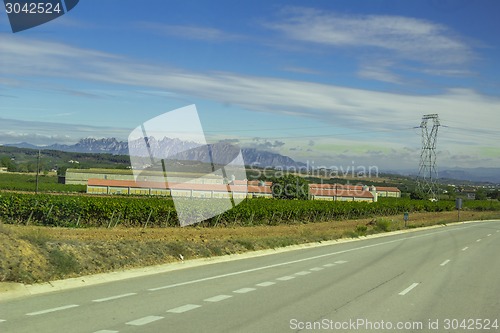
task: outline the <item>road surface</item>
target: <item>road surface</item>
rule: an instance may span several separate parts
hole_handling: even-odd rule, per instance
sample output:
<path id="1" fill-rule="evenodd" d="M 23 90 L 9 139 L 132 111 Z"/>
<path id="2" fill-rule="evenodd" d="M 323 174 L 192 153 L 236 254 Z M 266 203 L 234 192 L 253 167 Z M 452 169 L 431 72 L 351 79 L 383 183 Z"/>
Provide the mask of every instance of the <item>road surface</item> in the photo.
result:
<path id="1" fill-rule="evenodd" d="M 137 278 L 0 302 L 0 332 L 30 333 L 79 332 L 92 333 L 143 332 L 258 332 L 336 331 L 455 332 L 500 332 L 500 221 L 459 224 L 444 227 L 280 253 L 264 256 L 195 267 Z"/>

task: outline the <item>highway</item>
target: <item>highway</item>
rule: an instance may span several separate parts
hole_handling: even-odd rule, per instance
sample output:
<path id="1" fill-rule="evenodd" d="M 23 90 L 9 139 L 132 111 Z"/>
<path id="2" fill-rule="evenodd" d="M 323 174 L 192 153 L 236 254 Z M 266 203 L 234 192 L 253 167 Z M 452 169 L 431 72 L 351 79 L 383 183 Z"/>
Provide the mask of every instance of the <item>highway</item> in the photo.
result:
<path id="1" fill-rule="evenodd" d="M 144 332 L 291 332 L 325 331 L 466 332 L 500 332 L 500 221 L 456 224 L 437 228 L 364 239 L 359 241 L 341 243 L 195 267 L 108 283 L 26 297 L 0 302 L 0 332 L 30 333 L 79 332 L 91 333 Z"/>

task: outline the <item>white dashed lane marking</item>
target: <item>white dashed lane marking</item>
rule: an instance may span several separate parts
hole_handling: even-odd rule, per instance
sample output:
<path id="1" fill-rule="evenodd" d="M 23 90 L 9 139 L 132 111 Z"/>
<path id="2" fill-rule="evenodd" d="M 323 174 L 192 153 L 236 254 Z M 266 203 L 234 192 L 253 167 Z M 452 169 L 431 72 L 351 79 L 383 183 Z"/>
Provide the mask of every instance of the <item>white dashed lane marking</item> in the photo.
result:
<path id="1" fill-rule="evenodd" d="M 475 242 L 480 242 L 482 240 L 480 239 L 479 239 Z"/>
<path id="2" fill-rule="evenodd" d="M 332 267 L 336 265 L 333 263 L 327 263 L 329 264 L 325 264 L 322 266 L 327 267 Z"/>
<path id="3" fill-rule="evenodd" d="M 201 307 L 201 305 L 192 304 L 188 304 L 183 306 L 182 306 L 168 310 L 166 311 L 169 313 L 183 313 Z"/>
<path id="4" fill-rule="evenodd" d="M 131 321 L 126 323 L 126 325 L 140 326 L 145 325 L 162 319 L 165 317 L 157 316 L 148 316 L 135 320 Z"/>
<path id="5" fill-rule="evenodd" d="M 250 292 L 256 290 L 255 288 L 243 288 L 233 291 L 233 293 L 237 293 L 241 294 Z"/>
<path id="6" fill-rule="evenodd" d="M 100 330 L 95 332 L 93 333 L 118 333 L 119 331 L 104 330 Z"/>
<path id="7" fill-rule="evenodd" d="M 282 276 L 284 277 L 280 277 L 275 280 L 283 281 L 287 281 L 296 278 L 293 276 Z"/>
<path id="8" fill-rule="evenodd" d="M 135 293 L 126 293 L 128 294 L 123 294 L 100 299 L 92 300 L 92 302 L 103 302 L 117 299 L 132 296 L 137 294 Z"/>
<path id="9" fill-rule="evenodd" d="M 463 251 L 466 251 L 469 247 L 465 247 L 461 250 Z"/>
<path id="10" fill-rule="evenodd" d="M 325 268 L 319 267 L 313 267 L 315 268 L 311 268 L 310 271 L 320 271 L 324 269 Z"/>
<path id="11" fill-rule="evenodd" d="M 64 306 L 48 309 L 35 312 L 27 313 L 26 315 L 32 316 L 44 314 L 53 312 L 60 311 L 72 308 L 78 307 L 80 305 L 73 304 L 71 305 Z"/>
<path id="12" fill-rule="evenodd" d="M 229 295 L 218 295 L 213 297 L 205 299 L 204 301 L 209 302 L 217 302 L 233 297 Z"/>
<path id="13" fill-rule="evenodd" d="M 448 260 L 446 260 L 440 264 L 440 266 L 444 266 L 450 262 L 449 258 Z"/>
<path id="14" fill-rule="evenodd" d="M 271 286 L 272 285 L 276 284 L 275 282 L 267 281 L 268 282 L 264 282 L 257 284 L 256 285 L 256 286 L 263 287 Z"/>
<path id="15" fill-rule="evenodd" d="M 487 237 L 491 236 L 493 234 L 488 234 Z"/>
<path id="16" fill-rule="evenodd" d="M 7 321 L 6 320 L 0 319 L 0 323 L 3 322 Z"/>
<path id="17" fill-rule="evenodd" d="M 336 261 L 335 264 L 343 264 L 348 262 L 349 261 L 340 260 L 338 261 Z"/>
<path id="18" fill-rule="evenodd" d="M 311 274 L 311 272 L 307 271 L 301 271 L 294 274 L 297 275 L 301 276 Z"/>
<path id="19" fill-rule="evenodd" d="M 418 286 L 419 283 L 414 283 L 407 288 L 399 293 L 399 295 L 403 296 L 410 292 L 413 289 L 417 286 Z"/>

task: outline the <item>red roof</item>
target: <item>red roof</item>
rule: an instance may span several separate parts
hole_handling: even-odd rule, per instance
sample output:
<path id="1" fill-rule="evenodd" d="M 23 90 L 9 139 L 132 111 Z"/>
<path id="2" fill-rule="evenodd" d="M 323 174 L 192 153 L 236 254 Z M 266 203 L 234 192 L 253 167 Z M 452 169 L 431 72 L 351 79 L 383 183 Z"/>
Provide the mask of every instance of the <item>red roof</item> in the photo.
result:
<path id="1" fill-rule="evenodd" d="M 311 184 L 309 185 L 310 189 L 316 188 L 319 189 L 343 189 L 353 191 L 361 191 L 363 190 L 363 186 L 359 185 L 341 184 Z M 400 192 L 400 190 L 396 187 L 389 187 L 375 186 L 376 191 Z M 368 186 L 368 191 L 369 189 L 372 186 Z"/>
<path id="2" fill-rule="evenodd" d="M 310 190 L 310 194 L 313 195 L 318 196 L 341 197 L 352 197 L 369 198 L 373 198 L 373 194 L 371 192 L 367 191 L 358 191 L 350 190 L 336 189 L 338 190 L 333 189 L 311 188 Z"/>
<path id="3" fill-rule="evenodd" d="M 384 187 L 378 186 L 377 185 L 376 190 L 379 191 L 396 192 L 402 192 L 396 187 Z"/>
<path id="4" fill-rule="evenodd" d="M 247 192 L 252 193 L 271 193 L 271 188 L 268 186 L 254 186 L 252 185 L 248 186 L 244 185 L 208 184 L 186 183 L 178 183 L 156 182 L 144 181 L 124 180 L 91 179 L 88 179 L 88 186 L 104 186 L 121 187 L 144 188 L 169 189 L 176 190 L 193 190 L 202 191 L 239 192 L 243 193 Z"/>

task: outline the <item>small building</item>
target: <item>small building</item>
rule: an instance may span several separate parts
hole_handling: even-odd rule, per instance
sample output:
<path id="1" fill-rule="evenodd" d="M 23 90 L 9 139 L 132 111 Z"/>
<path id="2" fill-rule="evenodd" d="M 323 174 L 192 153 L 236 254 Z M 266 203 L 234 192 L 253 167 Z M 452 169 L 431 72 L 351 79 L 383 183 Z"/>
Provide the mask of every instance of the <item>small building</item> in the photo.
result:
<path id="1" fill-rule="evenodd" d="M 310 193 L 312 188 L 317 190 L 322 189 L 331 189 L 339 191 L 339 196 L 342 191 L 347 191 L 354 192 L 353 196 L 356 196 L 358 194 L 363 197 L 362 193 L 365 191 L 376 192 L 376 197 L 374 201 L 377 201 L 378 197 L 390 197 L 401 198 L 401 191 L 396 187 L 388 187 L 376 186 L 378 187 L 362 185 L 338 184 L 310 184 Z"/>
<path id="2" fill-rule="evenodd" d="M 391 197 L 400 198 L 401 196 L 401 191 L 396 187 L 385 187 L 377 186 L 377 193 L 379 197 Z"/>
<path id="3" fill-rule="evenodd" d="M 372 187 L 354 185 L 332 184 L 309 184 L 309 195 L 312 200 L 346 201 L 352 201 L 377 202 L 377 195 L 376 188 L 372 186 Z"/>

